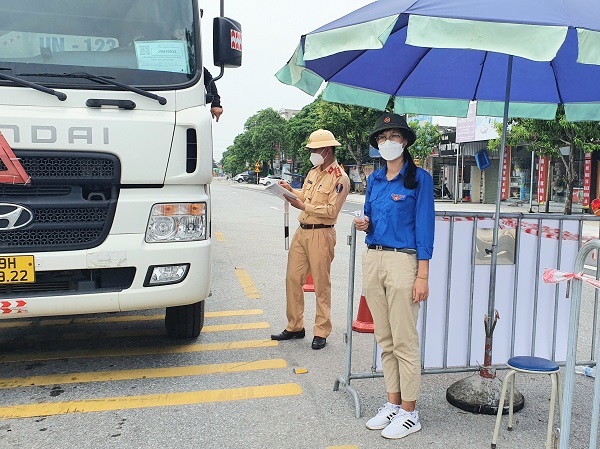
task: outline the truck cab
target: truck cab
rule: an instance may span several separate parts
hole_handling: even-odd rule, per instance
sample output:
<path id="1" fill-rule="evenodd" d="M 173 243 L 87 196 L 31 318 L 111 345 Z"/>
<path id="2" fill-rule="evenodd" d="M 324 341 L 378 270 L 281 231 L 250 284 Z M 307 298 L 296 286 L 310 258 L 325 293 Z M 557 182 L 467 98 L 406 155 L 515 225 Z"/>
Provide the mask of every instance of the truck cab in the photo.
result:
<path id="1" fill-rule="evenodd" d="M 30 0 L 23 2 L 0 0 L 0 156 L 0 243 L 0 319 L 138 310 L 165 307 L 167 334 L 173 337 L 197 337 L 204 323 L 204 301 L 210 294 L 211 264 L 211 236 L 212 122 L 206 103 L 201 42 L 200 10 L 197 0 L 54 0 Z M 241 40 L 241 32 L 236 29 L 235 39 Z"/>

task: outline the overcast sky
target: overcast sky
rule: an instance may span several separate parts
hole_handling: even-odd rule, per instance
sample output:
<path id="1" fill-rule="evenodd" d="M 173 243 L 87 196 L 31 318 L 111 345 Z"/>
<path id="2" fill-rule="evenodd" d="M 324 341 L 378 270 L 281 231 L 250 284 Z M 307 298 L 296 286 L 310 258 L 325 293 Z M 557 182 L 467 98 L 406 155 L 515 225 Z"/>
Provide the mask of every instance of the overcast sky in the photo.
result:
<path id="1" fill-rule="evenodd" d="M 372 2 L 372 0 L 303 0 L 299 1 L 279 0 L 225 0 L 225 16 L 238 21 L 242 26 L 243 56 L 242 67 L 233 69 L 226 69 L 224 77 L 216 83 L 222 100 L 224 111 L 219 122 L 213 124 L 214 150 L 214 160 L 220 161 L 223 153 L 233 142 L 234 137 L 243 132 L 243 125 L 248 118 L 260 110 L 271 107 L 276 110 L 283 109 L 300 109 L 315 99 L 296 88 L 281 83 L 275 77 L 275 73 L 286 64 L 296 47 L 301 36 L 352 11 Z M 202 22 L 203 30 L 203 48 L 205 65 L 215 77 L 220 69 L 213 66 L 212 43 L 212 18 L 220 14 L 220 0 L 205 0 L 201 2 L 204 13 Z"/>

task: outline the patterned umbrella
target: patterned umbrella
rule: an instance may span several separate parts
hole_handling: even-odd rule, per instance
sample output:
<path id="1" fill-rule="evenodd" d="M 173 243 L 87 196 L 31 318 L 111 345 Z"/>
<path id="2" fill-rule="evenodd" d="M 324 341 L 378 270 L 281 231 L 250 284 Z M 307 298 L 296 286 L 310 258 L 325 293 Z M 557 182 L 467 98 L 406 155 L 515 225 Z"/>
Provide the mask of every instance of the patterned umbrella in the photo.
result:
<path id="1" fill-rule="evenodd" d="M 478 115 L 502 116 L 506 97 L 506 77 L 509 61 L 513 59 L 509 116 L 544 119 L 554 119 L 558 104 L 564 104 L 568 121 L 600 120 L 600 67 L 600 28 L 600 3 L 592 0 L 379 0 L 303 36 L 292 58 L 276 75 L 280 81 L 297 87 L 312 95 L 316 94 L 325 80 L 324 100 L 363 106 L 383 110 L 393 97 L 395 112 L 449 116 L 466 117 L 470 100 L 478 102 Z"/>

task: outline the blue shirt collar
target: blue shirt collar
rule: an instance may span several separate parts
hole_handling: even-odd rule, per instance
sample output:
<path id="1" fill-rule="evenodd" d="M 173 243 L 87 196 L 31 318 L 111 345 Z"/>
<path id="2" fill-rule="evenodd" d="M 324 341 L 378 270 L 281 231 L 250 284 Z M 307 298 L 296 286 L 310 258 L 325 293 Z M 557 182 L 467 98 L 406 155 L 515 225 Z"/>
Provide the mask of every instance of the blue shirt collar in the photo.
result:
<path id="1" fill-rule="evenodd" d="M 387 163 L 383 168 L 375 172 L 374 175 L 375 178 L 381 180 L 388 180 L 386 179 L 387 169 Z M 404 163 L 402 168 L 400 171 L 399 175 L 398 175 L 393 179 L 397 179 L 400 175 L 403 177 L 405 176 L 405 173 L 407 165 L 408 164 Z"/>

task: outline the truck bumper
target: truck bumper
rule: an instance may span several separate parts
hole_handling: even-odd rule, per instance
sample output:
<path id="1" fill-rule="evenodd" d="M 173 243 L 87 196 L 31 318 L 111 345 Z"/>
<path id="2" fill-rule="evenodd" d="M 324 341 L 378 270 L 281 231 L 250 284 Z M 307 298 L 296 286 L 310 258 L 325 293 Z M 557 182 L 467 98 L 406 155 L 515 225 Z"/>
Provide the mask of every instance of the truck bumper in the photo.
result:
<path id="1" fill-rule="evenodd" d="M 191 304 L 205 299 L 210 294 L 210 283 L 211 243 L 210 239 L 194 242 L 159 243 L 149 244 L 145 242 L 143 234 L 123 234 L 119 235 L 109 235 L 103 244 L 96 248 L 88 250 L 50 253 L 34 253 L 36 272 L 68 270 L 93 270 L 109 268 L 136 267 L 131 287 L 118 291 L 87 291 L 56 295 L 45 293 L 39 295 L 29 293 L 21 298 L 12 296 L 9 300 L 0 300 L 2 308 L 1 319 L 93 313 L 127 311 Z M 151 266 L 190 264 L 185 279 L 175 284 L 154 286 L 143 286 Z"/>

